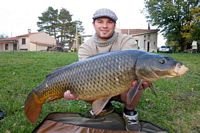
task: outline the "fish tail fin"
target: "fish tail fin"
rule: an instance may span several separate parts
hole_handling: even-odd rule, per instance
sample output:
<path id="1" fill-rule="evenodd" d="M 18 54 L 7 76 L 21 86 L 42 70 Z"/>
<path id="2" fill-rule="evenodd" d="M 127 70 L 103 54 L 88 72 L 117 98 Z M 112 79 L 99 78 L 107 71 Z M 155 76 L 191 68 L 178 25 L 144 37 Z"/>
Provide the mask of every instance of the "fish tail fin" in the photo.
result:
<path id="1" fill-rule="evenodd" d="M 37 120 L 40 114 L 42 107 L 43 102 L 39 101 L 38 96 L 33 92 L 31 92 L 28 96 L 25 102 L 25 104 L 24 111 L 26 116 L 31 123 L 35 123 Z"/>

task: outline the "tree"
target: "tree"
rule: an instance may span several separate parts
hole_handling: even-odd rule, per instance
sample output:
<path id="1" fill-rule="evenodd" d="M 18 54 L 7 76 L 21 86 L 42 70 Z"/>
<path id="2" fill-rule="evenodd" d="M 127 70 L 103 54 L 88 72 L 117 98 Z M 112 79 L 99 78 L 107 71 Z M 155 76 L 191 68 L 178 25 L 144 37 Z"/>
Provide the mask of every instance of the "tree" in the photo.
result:
<path id="1" fill-rule="evenodd" d="M 39 29 L 38 31 L 43 31 L 47 33 L 52 36 L 53 35 L 56 39 L 59 44 L 63 46 L 65 45 L 63 44 L 68 44 L 70 48 L 71 48 L 74 42 L 76 33 L 80 34 L 80 33 L 84 31 L 84 29 L 81 21 L 72 21 L 72 16 L 68 10 L 64 8 L 63 7 L 60 11 L 56 9 L 56 10 L 51 7 L 49 7 L 48 10 L 42 13 L 42 16 L 38 17 L 39 18 L 39 22 L 37 22 Z"/>
<path id="2" fill-rule="evenodd" d="M 196 7 L 198 8 L 193 8 L 191 11 L 193 17 L 193 21 L 191 22 L 191 26 L 192 28 L 190 30 L 192 40 L 196 40 L 198 42 L 197 46 L 198 46 L 197 52 L 200 52 L 200 7 Z"/>
<path id="3" fill-rule="evenodd" d="M 199 0 L 150 0 L 145 0 L 145 6 L 147 14 L 146 15 L 147 19 L 153 24 L 151 25 L 158 26 L 161 30 L 161 31 L 169 44 L 174 46 L 177 50 L 183 51 L 187 48 L 191 41 L 187 37 L 189 32 L 191 32 L 187 29 L 189 28 L 183 27 L 189 24 L 192 20 L 191 10 L 189 9 L 192 9 L 198 6 L 199 2 Z"/>
<path id="4" fill-rule="evenodd" d="M 8 36 L 4 34 L 0 34 L 0 39 L 7 38 L 8 38 Z"/>
<path id="5" fill-rule="evenodd" d="M 39 31 L 43 31 L 50 35 L 55 37 L 56 38 L 57 38 L 58 30 L 58 10 L 54 10 L 53 7 L 48 7 L 47 11 L 43 12 L 42 15 L 43 16 L 38 17 L 40 21 L 36 23 L 38 24 L 37 25 L 39 28 L 38 32 Z"/>
<path id="6" fill-rule="evenodd" d="M 59 31 L 60 33 L 58 37 L 59 39 L 60 37 L 60 41 L 63 45 L 64 44 L 69 42 L 68 38 L 72 35 L 69 34 L 70 30 L 70 28 L 69 28 L 72 22 L 72 17 L 71 19 L 72 15 L 65 9 L 63 7 L 60 11 L 60 12 L 58 16 L 59 25 L 58 23 L 59 27 Z"/>
<path id="7" fill-rule="evenodd" d="M 71 39 L 71 45 L 73 43 L 80 44 L 84 41 L 83 40 L 80 33 L 81 33 L 85 30 L 84 29 L 82 25 L 82 22 L 80 21 L 74 21 L 70 27 L 71 29 L 71 33 L 69 34 L 73 34 L 73 37 Z M 72 47 L 72 45 L 69 46 Z"/>

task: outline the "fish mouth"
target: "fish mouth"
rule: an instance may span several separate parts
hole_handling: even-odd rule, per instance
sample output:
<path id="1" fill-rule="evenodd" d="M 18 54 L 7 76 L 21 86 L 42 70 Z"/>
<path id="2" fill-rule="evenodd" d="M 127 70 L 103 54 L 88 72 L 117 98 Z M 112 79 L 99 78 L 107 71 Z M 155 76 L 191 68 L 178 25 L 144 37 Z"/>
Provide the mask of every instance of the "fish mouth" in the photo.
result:
<path id="1" fill-rule="evenodd" d="M 184 65 L 178 63 L 177 65 L 176 63 L 176 65 L 173 72 L 174 74 L 172 75 L 177 76 L 181 76 L 185 74 L 189 69 Z"/>

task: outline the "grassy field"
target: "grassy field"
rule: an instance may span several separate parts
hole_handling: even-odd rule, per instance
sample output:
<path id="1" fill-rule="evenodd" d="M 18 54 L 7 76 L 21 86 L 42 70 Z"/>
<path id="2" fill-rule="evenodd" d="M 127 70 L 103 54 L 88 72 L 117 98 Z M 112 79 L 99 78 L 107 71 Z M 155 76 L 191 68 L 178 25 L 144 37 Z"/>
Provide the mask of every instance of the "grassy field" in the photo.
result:
<path id="1" fill-rule="evenodd" d="M 0 109 L 6 113 L 6 117 L 0 121 L 0 131 L 3 133 L 30 133 L 42 120 L 46 115 L 52 112 L 86 112 L 91 107 L 83 101 L 71 101 L 59 100 L 44 105 L 43 108 L 42 113 L 37 123 L 33 125 L 28 122 L 23 112 L 24 102 L 29 92 L 44 80 L 45 76 L 57 68 L 73 62 L 77 60 L 76 53 L 40 52 L 0 52 Z M 190 133 L 188 132 L 196 133 L 200 132 L 200 61 L 200 54 L 195 54 L 178 53 L 176 54 L 167 54 L 182 62 L 190 69 L 188 73 L 182 77 L 170 79 L 162 79 L 154 83 L 158 94 L 156 98 L 149 89 L 146 89 L 143 96 L 140 104 L 137 109 L 140 119 L 149 121 L 159 125 L 167 129 L 171 132 L 182 133 Z"/>

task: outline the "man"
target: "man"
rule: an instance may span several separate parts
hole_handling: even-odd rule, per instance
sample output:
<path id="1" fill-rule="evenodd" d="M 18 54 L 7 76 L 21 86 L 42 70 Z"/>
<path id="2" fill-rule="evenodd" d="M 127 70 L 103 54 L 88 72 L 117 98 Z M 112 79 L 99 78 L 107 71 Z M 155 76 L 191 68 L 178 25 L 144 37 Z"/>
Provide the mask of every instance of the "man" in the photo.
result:
<path id="1" fill-rule="evenodd" d="M 101 53 L 120 50 L 133 49 L 138 49 L 137 43 L 134 40 L 131 36 L 122 34 L 115 32 L 116 22 L 118 18 L 117 17 L 115 13 L 109 9 L 103 8 L 96 11 L 93 16 L 93 24 L 96 34 L 80 46 L 78 53 L 79 60 L 83 60 L 87 58 L 88 57 Z M 125 105 L 123 116 L 125 120 L 127 130 L 139 131 L 140 129 L 138 122 L 138 113 L 134 110 L 140 99 L 143 89 L 147 87 L 149 83 L 143 83 L 143 85 L 139 90 L 134 99 L 132 103 L 128 103 L 127 100 L 127 92 L 123 94 L 122 93 L 119 97 L 121 100 Z M 64 95 L 64 99 L 71 100 L 77 99 L 79 98 L 74 95 L 69 92 L 71 91 L 66 91 Z M 136 83 L 136 81 L 133 81 L 133 87 Z"/>

